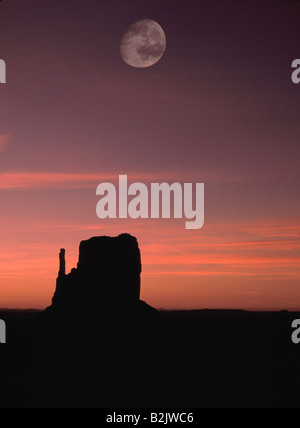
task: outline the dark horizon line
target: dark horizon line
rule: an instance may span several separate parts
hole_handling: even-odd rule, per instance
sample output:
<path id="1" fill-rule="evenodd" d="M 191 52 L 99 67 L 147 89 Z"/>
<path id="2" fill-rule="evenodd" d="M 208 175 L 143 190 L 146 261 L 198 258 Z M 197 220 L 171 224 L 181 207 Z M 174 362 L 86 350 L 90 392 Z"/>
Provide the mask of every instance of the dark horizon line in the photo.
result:
<path id="1" fill-rule="evenodd" d="M 239 308 L 209 308 L 189 309 L 185 309 L 179 308 L 175 309 L 155 308 L 160 312 L 207 312 L 205 311 L 214 312 L 248 312 L 259 313 L 257 312 L 274 313 L 287 312 L 291 313 L 296 312 L 300 312 L 300 307 L 298 308 L 243 308 L 237 309 Z M 0 312 L 15 312 L 19 311 L 28 312 L 41 312 L 46 310 L 46 308 L 10 308 L 0 307 Z"/>

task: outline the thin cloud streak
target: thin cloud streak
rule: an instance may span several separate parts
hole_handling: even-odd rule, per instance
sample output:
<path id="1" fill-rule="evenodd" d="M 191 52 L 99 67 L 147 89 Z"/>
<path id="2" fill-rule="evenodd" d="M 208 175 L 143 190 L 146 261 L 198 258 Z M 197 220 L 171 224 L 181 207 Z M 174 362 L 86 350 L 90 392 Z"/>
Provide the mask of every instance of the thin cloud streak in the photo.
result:
<path id="1" fill-rule="evenodd" d="M 212 183 L 217 182 L 230 182 L 253 181 L 253 178 L 247 176 L 243 177 L 226 172 L 222 173 L 208 169 L 207 171 L 191 171 L 171 172 L 173 171 L 163 172 L 147 173 L 143 172 L 139 173 L 127 173 L 121 170 L 119 174 L 109 172 L 107 173 L 99 173 L 43 172 L 24 172 L 20 171 L 0 173 L 0 190 L 22 190 L 59 189 L 63 190 L 74 189 L 85 189 L 100 183 L 109 181 L 117 185 L 120 174 L 128 174 L 128 184 L 138 181 L 146 184 L 149 182 L 158 182 L 165 181 L 169 183 L 180 182 L 180 183 L 189 182 L 208 182 Z M 9 137 L 0 134 L 0 151 L 4 151 L 7 146 Z"/>

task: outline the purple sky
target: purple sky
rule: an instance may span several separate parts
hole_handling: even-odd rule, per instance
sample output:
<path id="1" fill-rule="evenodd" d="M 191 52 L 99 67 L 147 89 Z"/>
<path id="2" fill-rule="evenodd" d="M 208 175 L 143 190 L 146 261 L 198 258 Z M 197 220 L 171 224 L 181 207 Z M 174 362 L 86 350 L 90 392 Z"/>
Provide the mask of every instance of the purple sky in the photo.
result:
<path id="1" fill-rule="evenodd" d="M 98 222 L 95 217 L 97 174 L 101 177 L 123 174 L 142 180 L 149 176 L 184 182 L 206 182 L 206 227 L 217 224 L 230 225 L 220 233 L 221 242 L 226 233 L 239 234 L 233 224 L 247 225 L 267 221 L 289 222 L 299 218 L 300 87 L 291 82 L 291 62 L 300 56 L 300 1 L 290 0 L 215 1 L 172 0 L 5 0 L 0 3 L 0 57 L 7 62 L 7 85 L 0 85 L 0 185 L 1 196 L 0 231 L 3 248 L 16 233 L 15 246 L 27 245 L 29 239 L 19 221 L 66 223 L 83 225 Z M 119 49 L 120 41 L 127 28 L 138 19 L 155 19 L 163 28 L 167 37 L 167 50 L 161 62 L 145 70 L 131 68 L 121 60 Z M 64 245 L 56 231 L 55 246 Z M 75 186 L 73 174 L 79 174 L 82 179 Z M 68 175 L 59 179 L 55 174 Z M 86 174 L 94 176 L 85 181 Z"/>

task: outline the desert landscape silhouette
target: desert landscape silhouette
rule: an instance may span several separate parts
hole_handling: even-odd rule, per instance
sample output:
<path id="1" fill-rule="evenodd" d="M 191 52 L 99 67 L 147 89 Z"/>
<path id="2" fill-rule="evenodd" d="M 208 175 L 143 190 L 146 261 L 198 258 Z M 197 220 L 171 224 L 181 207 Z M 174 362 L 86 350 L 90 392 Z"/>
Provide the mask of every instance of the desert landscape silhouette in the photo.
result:
<path id="1" fill-rule="evenodd" d="M 65 408 L 136 409 L 269 408 L 299 407 L 300 343 L 300 229 L 299 166 L 300 0 L 253 0 L 249 1 L 115 0 L 66 1 L 62 0 L 0 0 L 0 186 L 1 197 L 0 296 L 0 408 Z"/>
<path id="2" fill-rule="evenodd" d="M 296 392 L 299 385 L 300 349 L 291 343 L 291 322 L 298 314 L 286 312 L 271 313 L 222 310 L 176 311 L 159 311 L 140 300 L 142 261 L 137 239 L 127 234 L 116 237 L 95 237 L 80 243 L 78 266 L 66 275 L 65 249 L 59 252 L 59 270 L 52 305 L 44 311 L 0 311 L 0 317 L 6 320 L 9 340 L 7 345 L 1 346 L 1 407 L 49 408 L 56 407 L 79 408 L 200 408 L 231 407 L 291 407 L 298 404 Z M 295 386 L 291 390 L 291 377 Z"/>

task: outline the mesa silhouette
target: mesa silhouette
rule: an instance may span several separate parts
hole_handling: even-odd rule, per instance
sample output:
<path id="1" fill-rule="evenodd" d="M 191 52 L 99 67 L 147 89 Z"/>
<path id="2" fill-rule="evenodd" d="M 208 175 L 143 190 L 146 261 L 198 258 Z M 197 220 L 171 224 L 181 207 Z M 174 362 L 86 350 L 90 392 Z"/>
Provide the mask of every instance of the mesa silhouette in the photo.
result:
<path id="1" fill-rule="evenodd" d="M 51 306 L 47 308 L 43 315 L 45 319 L 59 322 L 72 320 L 80 315 L 81 323 L 89 323 L 89 331 L 93 326 L 97 329 L 102 317 L 111 321 L 106 324 L 106 331 L 116 323 L 120 329 L 130 321 L 136 327 L 153 321 L 158 312 L 140 299 L 141 289 L 141 276 L 142 270 L 141 255 L 137 239 L 129 234 L 123 234 L 117 237 L 111 237 L 105 236 L 92 238 L 81 242 L 79 249 L 79 260 L 76 268 L 72 269 L 70 273 L 66 274 L 66 251 L 62 248 L 59 255 L 60 263 L 58 277 L 56 283 L 56 290 L 53 297 Z M 122 317 L 122 323 L 119 322 Z"/>

